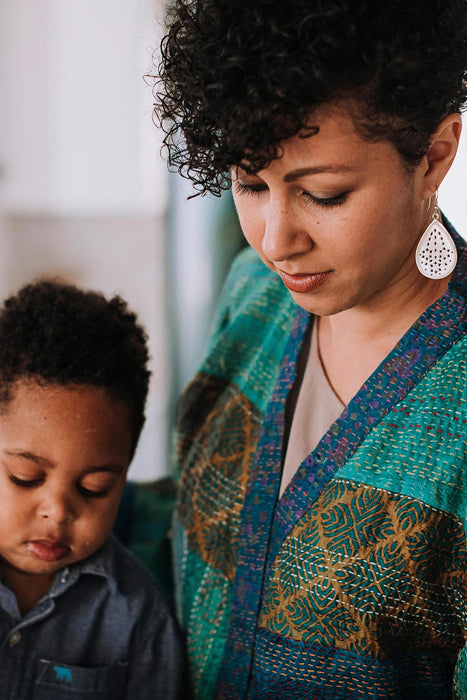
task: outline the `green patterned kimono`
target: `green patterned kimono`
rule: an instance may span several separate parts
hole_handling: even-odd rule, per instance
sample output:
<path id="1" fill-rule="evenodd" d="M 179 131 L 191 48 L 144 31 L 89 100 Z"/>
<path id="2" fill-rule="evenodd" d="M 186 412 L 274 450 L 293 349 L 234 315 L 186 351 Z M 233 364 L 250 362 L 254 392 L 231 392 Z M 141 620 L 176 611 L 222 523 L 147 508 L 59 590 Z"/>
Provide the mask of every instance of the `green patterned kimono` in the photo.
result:
<path id="1" fill-rule="evenodd" d="M 205 362 L 180 400 L 177 435 L 180 486 L 173 529 L 179 614 L 187 635 L 197 699 L 282 698 L 289 700 L 430 699 L 467 698 L 467 599 L 466 320 L 466 252 L 463 241 L 454 233 L 460 260 L 446 293 L 423 314 L 363 386 L 303 463 L 279 500 L 285 404 L 296 375 L 297 360 L 312 317 L 294 303 L 278 276 L 267 269 L 252 250 L 243 251 L 235 262 L 225 288 Z"/>

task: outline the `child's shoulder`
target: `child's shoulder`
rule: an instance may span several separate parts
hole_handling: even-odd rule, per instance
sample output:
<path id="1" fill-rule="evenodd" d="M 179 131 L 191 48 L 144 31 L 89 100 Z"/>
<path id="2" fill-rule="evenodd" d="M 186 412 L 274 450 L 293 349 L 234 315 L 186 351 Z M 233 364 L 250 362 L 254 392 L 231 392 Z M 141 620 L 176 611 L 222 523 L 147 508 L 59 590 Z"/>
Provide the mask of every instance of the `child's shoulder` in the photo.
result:
<path id="1" fill-rule="evenodd" d="M 114 573 L 117 580 L 127 581 L 129 585 L 136 582 L 140 585 L 148 587 L 151 591 L 159 588 L 157 581 L 153 574 L 145 567 L 140 562 L 130 550 L 120 541 L 116 535 L 112 533 L 109 538 L 108 544 L 115 567 Z"/>
<path id="2" fill-rule="evenodd" d="M 111 534 L 106 544 L 103 559 L 103 564 L 106 574 L 112 582 L 114 593 L 128 601 L 132 601 L 132 608 L 149 611 L 149 607 L 153 610 L 168 611 L 169 607 L 165 597 L 156 579 L 118 539 L 115 535 Z"/>

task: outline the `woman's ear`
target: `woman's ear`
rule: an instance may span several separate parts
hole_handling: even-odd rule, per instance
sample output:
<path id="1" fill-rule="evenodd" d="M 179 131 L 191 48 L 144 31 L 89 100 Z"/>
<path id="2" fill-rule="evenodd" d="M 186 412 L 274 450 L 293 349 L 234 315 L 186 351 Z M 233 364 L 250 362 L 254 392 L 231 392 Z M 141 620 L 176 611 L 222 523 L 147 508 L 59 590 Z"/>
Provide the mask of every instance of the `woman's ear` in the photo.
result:
<path id="1" fill-rule="evenodd" d="M 456 155 L 462 128 L 462 122 L 460 114 L 455 113 L 449 115 L 442 120 L 432 138 L 431 144 L 422 162 L 423 184 L 423 196 L 426 200 L 433 195 L 438 189 L 441 183 L 448 172 Z"/>

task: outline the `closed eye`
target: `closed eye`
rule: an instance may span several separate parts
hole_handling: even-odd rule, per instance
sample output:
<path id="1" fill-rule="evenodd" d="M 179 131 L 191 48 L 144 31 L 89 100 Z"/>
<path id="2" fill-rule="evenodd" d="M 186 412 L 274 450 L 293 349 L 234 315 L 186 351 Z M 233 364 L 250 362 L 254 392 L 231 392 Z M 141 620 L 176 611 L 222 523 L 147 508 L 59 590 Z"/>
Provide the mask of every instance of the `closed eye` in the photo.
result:
<path id="1" fill-rule="evenodd" d="M 85 498 L 100 498 L 104 497 L 109 493 L 110 487 L 97 490 L 92 490 L 85 487 L 78 483 L 77 488 L 78 492 Z"/>
<path id="2" fill-rule="evenodd" d="M 348 196 L 349 192 L 344 192 L 338 195 L 330 197 L 324 198 L 320 198 L 313 195 L 307 192 L 303 192 L 303 195 L 311 202 L 319 206 L 326 207 L 333 207 L 342 205 L 346 200 Z"/>
<path id="3" fill-rule="evenodd" d="M 9 479 L 16 485 L 22 488 L 34 488 L 39 486 L 43 483 L 43 479 L 40 478 L 36 479 L 27 480 L 21 479 L 17 477 L 12 474 L 9 474 Z"/>
<path id="4" fill-rule="evenodd" d="M 233 184 L 236 192 L 240 194 L 258 195 L 259 194 L 267 189 L 267 186 L 263 184 L 244 184 L 237 180 L 235 180 Z"/>

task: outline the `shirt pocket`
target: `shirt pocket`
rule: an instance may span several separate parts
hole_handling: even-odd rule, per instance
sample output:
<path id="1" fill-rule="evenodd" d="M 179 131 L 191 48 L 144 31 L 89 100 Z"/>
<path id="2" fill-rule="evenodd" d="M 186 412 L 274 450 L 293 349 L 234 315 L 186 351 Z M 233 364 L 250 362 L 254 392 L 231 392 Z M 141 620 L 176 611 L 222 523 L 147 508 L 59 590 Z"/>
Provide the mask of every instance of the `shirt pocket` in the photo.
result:
<path id="1" fill-rule="evenodd" d="M 39 659 L 36 667 L 33 700 L 40 700 L 98 700 L 106 700 L 123 700 L 126 696 L 126 690 L 128 674 L 128 663 L 119 663 L 106 667 L 84 667 L 65 664 L 59 661 L 46 659 Z"/>

